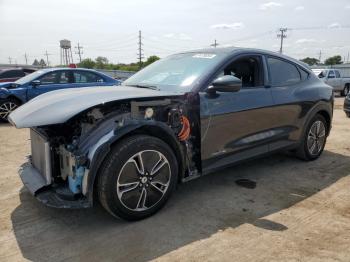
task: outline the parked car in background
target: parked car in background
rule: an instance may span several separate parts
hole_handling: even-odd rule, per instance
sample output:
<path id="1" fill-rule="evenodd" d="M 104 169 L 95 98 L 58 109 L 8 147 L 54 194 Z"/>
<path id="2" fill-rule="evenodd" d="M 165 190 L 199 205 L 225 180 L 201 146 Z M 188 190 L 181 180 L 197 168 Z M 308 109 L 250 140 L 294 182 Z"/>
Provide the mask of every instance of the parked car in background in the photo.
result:
<path id="1" fill-rule="evenodd" d="M 16 81 L 12 82 L 0 83 L 0 120 L 6 120 L 9 114 L 15 109 L 38 95 L 51 91 L 60 89 L 84 87 L 99 86 L 106 86 L 119 85 L 120 81 L 114 79 L 104 74 L 94 70 L 86 69 L 58 68 L 52 68 L 50 69 L 45 69 L 39 70 Z"/>
<path id="2" fill-rule="evenodd" d="M 344 111 L 348 118 L 349 117 L 350 119 L 350 92 L 345 98 L 344 102 L 344 106 L 343 107 Z"/>
<path id="3" fill-rule="evenodd" d="M 42 95 L 14 111 L 9 117 L 9 121 L 18 128 L 31 128 L 32 157 L 28 163 L 22 166 L 20 173 L 23 183 L 38 200 L 51 207 L 66 208 L 84 208 L 93 206 L 94 197 L 98 197 L 104 208 L 113 215 L 129 220 L 138 220 L 154 214 L 165 204 L 178 183 L 188 181 L 232 164 L 281 150 L 292 150 L 303 160 L 315 160 L 321 155 L 331 128 L 333 101 L 333 89 L 319 79 L 306 67 L 298 61 L 276 53 L 254 49 L 234 48 L 216 48 L 186 52 L 170 56 L 153 63 L 129 78 L 118 88 L 94 87 L 90 88 L 60 90 Z"/>
<path id="4" fill-rule="evenodd" d="M 350 77 L 342 77 L 341 73 L 339 70 L 335 69 L 312 69 L 313 72 L 328 85 L 332 86 L 334 91 L 340 92 L 342 96 L 346 96 L 349 93 L 350 89 Z"/>
<path id="5" fill-rule="evenodd" d="M 27 75 L 36 71 L 35 69 L 16 68 L 8 68 L 4 69 L 0 69 L 0 82 L 13 82 Z"/>

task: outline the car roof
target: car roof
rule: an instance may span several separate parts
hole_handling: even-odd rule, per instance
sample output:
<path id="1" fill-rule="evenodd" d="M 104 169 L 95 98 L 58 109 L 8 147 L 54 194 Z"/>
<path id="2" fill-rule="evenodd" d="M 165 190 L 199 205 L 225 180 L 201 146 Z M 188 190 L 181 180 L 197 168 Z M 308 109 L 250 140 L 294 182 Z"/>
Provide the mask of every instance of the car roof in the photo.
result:
<path id="1" fill-rule="evenodd" d="M 230 55 L 242 53 L 246 52 L 262 54 L 263 55 L 269 55 L 292 61 L 293 62 L 306 69 L 310 70 L 309 66 L 308 66 L 304 63 L 298 60 L 280 53 L 275 52 L 261 49 L 253 48 L 236 47 L 232 46 L 234 47 L 211 48 L 197 49 L 188 51 L 180 52 L 184 54 L 187 53 L 206 53 L 219 54 Z"/>
<path id="2" fill-rule="evenodd" d="M 58 67 L 54 68 L 49 68 L 37 69 L 44 72 L 49 72 L 62 70 L 77 71 L 75 70 L 83 71 L 99 73 L 98 71 L 91 69 L 81 68 L 77 68 L 61 67 Z"/>

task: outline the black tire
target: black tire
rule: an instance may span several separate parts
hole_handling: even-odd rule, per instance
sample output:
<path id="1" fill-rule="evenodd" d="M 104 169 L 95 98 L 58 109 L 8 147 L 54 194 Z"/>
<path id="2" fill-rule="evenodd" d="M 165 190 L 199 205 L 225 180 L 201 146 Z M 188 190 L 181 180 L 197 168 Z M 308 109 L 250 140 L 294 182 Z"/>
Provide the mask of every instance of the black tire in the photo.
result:
<path id="1" fill-rule="evenodd" d="M 316 114 L 309 122 L 305 130 L 299 147 L 296 154 L 301 159 L 308 161 L 316 160 L 322 153 L 324 149 L 326 143 L 328 131 L 328 125 L 325 119 L 321 114 Z M 318 123 L 320 123 L 320 131 L 314 130 L 318 128 Z M 310 132 L 315 133 L 315 137 L 314 139 Z M 313 151 L 312 150 L 314 143 L 316 143 Z"/>
<path id="2" fill-rule="evenodd" d="M 12 111 L 20 106 L 20 104 L 18 100 L 10 98 L 6 98 L 8 99 L 0 99 L 0 122 L 7 122 L 7 118 L 8 116 Z"/>
<path id="3" fill-rule="evenodd" d="M 163 141 L 155 137 L 144 135 L 136 135 L 124 139 L 114 146 L 103 162 L 98 175 L 97 187 L 99 199 L 103 207 L 110 213 L 115 216 L 131 221 L 143 219 L 152 215 L 162 208 L 165 204 L 174 190 L 178 180 L 178 165 L 177 160 L 171 148 Z M 153 176 L 151 170 L 156 172 Z M 139 170 L 144 170 L 143 175 Z M 155 171 L 159 165 L 159 171 Z"/>
<path id="4" fill-rule="evenodd" d="M 341 92 L 342 97 L 343 96 L 347 96 L 350 90 L 350 86 L 347 84 Z"/>

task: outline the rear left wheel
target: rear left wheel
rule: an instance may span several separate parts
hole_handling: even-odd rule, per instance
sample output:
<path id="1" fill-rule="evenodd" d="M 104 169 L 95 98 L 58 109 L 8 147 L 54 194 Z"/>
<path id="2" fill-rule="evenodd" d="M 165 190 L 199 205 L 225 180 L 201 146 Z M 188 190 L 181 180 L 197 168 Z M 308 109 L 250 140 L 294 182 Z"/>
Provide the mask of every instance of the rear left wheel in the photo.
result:
<path id="1" fill-rule="evenodd" d="M 177 160 L 171 149 L 166 143 L 159 139 L 154 137 L 143 135 L 136 135 L 128 138 L 122 141 L 114 147 L 102 165 L 98 180 L 98 191 L 100 202 L 112 215 L 120 217 L 127 220 L 137 220 L 145 218 L 157 212 L 166 202 L 174 189 L 177 182 L 178 170 Z"/>
<path id="2" fill-rule="evenodd" d="M 8 117 L 10 113 L 16 109 L 20 105 L 19 102 L 14 99 L 3 99 L 5 100 L 0 100 L 0 121 L 5 122 L 6 122 Z"/>
<path id="3" fill-rule="evenodd" d="M 311 120 L 308 124 L 306 128 L 305 132 L 300 145 L 297 152 L 297 156 L 304 160 L 308 160 L 308 161 L 317 159 L 322 153 L 326 143 L 327 137 L 327 129 L 328 125 L 325 119 L 322 115 L 316 114 Z"/>

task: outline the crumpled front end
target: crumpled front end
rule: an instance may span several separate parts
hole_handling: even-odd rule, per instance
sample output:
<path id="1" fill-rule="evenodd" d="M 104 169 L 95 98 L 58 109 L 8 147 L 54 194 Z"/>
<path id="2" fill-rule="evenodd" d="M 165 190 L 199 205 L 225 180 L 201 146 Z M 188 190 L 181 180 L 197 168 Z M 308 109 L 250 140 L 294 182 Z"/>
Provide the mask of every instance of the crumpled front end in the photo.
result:
<path id="1" fill-rule="evenodd" d="M 163 140 L 171 146 L 178 160 L 181 171 L 180 178 L 185 181 L 198 177 L 200 173 L 200 145 L 199 124 L 194 122 L 199 120 L 197 103 L 192 101 L 191 104 L 187 104 L 187 100 L 180 96 L 172 96 L 174 97 L 131 100 L 99 105 L 86 110 L 63 123 L 45 125 L 32 128 L 30 132 L 32 149 L 32 155 L 28 163 L 21 168 L 20 175 L 24 184 L 38 200 L 51 207 L 66 208 L 79 208 L 92 206 L 94 186 L 98 173 L 99 167 L 115 143 L 125 136 L 142 133 L 158 137 Z"/>
<path id="2" fill-rule="evenodd" d="M 23 164 L 19 170 L 19 174 L 23 183 L 32 194 L 41 202 L 48 206 L 59 208 L 83 208 L 92 206 L 87 197 L 82 194 L 81 187 L 84 169 L 85 168 L 79 167 L 75 157 L 69 153 L 66 149 L 61 148 L 57 149 L 51 145 L 49 138 L 36 129 L 30 129 L 31 148 L 32 154 L 29 158 L 27 163 Z"/>

